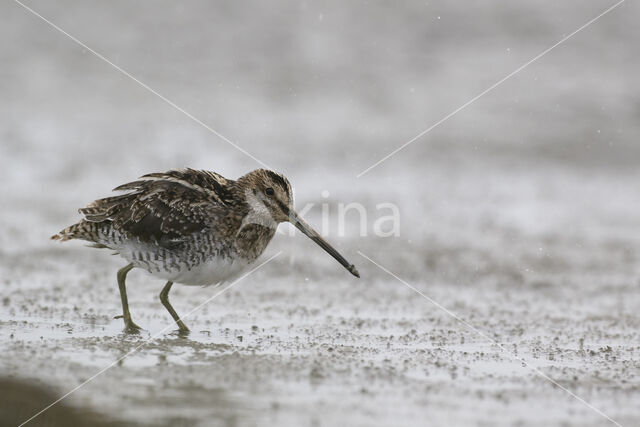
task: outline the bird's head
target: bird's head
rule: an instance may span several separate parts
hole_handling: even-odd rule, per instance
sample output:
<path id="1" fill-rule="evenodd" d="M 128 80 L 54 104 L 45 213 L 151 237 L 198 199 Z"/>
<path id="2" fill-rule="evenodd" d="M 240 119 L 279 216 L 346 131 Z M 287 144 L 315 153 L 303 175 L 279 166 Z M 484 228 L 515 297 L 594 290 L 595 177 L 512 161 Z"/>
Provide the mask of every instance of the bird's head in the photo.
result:
<path id="1" fill-rule="evenodd" d="M 260 169 L 250 172 L 238 179 L 248 205 L 250 210 L 251 220 L 267 226 L 271 225 L 275 226 L 282 222 L 289 222 L 297 228 L 326 251 L 355 276 L 359 278 L 359 274 L 354 265 L 349 263 L 346 259 L 297 214 L 293 205 L 293 191 L 288 179 L 281 174 L 267 169 Z"/>
<path id="2" fill-rule="evenodd" d="M 288 180 L 281 174 L 265 169 L 259 169 L 248 173 L 239 179 L 244 196 L 253 217 L 260 219 L 266 224 L 271 223 L 275 225 L 289 220 L 289 212 L 293 210 L 293 195 L 291 186 Z"/>

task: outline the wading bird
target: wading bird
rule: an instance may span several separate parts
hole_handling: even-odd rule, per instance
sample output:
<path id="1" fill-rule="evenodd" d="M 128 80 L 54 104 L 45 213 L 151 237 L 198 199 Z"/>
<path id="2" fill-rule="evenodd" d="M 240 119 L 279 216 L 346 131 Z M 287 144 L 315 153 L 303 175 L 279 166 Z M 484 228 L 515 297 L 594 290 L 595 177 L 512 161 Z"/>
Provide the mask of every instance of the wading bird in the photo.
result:
<path id="1" fill-rule="evenodd" d="M 126 332 L 136 332 L 141 328 L 132 321 L 128 305 L 125 283 L 127 273 L 134 268 L 144 269 L 154 276 L 168 281 L 160 293 L 160 299 L 183 333 L 189 331 L 167 299 L 173 283 L 189 285 L 208 285 L 222 283 L 238 276 L 261 255 L 274 235 L 279 223 L 288 221 L 319 245 L 355 276 L 359 277 L 358 271 L 294 211 L 292 189 L 288 180 L 281 174 L 265 169 L 254 170 L 236 180 L 229 180 L 214 172 L 201 170 L 185 169 L 144 175 L 137 180 L 120 186 L 113 190 L 127 193 L 97 200 L 78 211 L 85 217 L 81 221 L 64 229 L 51 238 L 62 241 L 74 239 L 90 241 L 93 247 L 111 249 L 130 262 L 117 273 Z"/>

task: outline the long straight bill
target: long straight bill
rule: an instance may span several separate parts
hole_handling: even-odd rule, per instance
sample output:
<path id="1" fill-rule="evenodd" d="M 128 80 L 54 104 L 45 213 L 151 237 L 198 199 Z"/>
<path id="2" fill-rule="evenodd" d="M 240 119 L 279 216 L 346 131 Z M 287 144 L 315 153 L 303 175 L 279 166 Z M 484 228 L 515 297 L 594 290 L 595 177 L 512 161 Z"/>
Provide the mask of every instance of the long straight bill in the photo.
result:
<path id="1" fill-rule="evenodd" d="M 334 258 L 352 274 L 357 277 L 360 277 L 359 273 L 353 264 L 349 263 L 342 255 L 325 240 L 309 225 L 301 218 L 298 215 L 294 210 L 290 210 L 289 213 L 290 222 L 303 233 L 315 242 Z"/>

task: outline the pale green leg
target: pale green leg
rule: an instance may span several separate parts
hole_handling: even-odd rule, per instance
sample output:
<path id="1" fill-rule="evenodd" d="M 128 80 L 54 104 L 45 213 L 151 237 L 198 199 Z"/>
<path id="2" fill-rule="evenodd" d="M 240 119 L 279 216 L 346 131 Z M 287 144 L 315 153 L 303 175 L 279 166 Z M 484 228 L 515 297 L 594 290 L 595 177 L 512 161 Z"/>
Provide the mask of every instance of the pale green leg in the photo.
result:
<path id="1" fill-rule="evenodd" d="M 126 291 L 125 282 L 126 276 L 129 271 L 134 268 L 133 264 L 131 263 L 118 271 L 117 276 L 118 283 L 123 309 L 123 316 L 118 316 L 115 318 L 122 317 L 125 324 L 125 328 L 126 332 L 133 333 L 137 333 L 142 328 L 136 324 L 132 321 L 131 316 L 129 311 L 127 295 Z"/>
<path id="2" fill-rule="evenodd" d="M 189 328 L 184 324 L 175 310 L 174 310 L 169 301 L 168 296 L 173 283 L 172 281 L 168 281 L 164 287 L 160 294 L 160 299 L 162 303 L 169 312 L 177 324 L 179 328 L 180 332 L 189 332 Z"/>

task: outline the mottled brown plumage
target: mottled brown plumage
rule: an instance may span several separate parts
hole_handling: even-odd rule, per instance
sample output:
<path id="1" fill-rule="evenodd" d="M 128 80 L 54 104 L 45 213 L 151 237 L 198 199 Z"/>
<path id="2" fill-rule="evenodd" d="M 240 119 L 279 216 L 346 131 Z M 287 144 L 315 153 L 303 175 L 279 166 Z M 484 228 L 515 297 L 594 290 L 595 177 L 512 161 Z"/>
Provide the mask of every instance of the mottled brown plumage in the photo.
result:
<path id="1" fill-rule="evenodd" d="M 118 278 L 122 298 L 125 323 L 128 329 L 137 329 L 129 314 L 124 282 L 128 271 L 135 267 L 145 269 L 153 275 L 169 280 L 161 295 L 162 301 L 183 330 L 187 330 L 169 303 L 168 294 L 173 282 L 191 285 L 207 285 L 230 280 L 238 275 L 260 256 L 274 235 L 279 222 L 289 221 L 326 250 L 353 274 L 359 276 L 354 266 L 350 264 L 300 218 L 293 209 L 292 189 L 288 180 L 279 173 L 263 169 L 255 170 L 236 180 L 229 180 L 214 172 L 188 169 L 146 174 L 135 181 L 116 187 L 114 191 L 125 191 L 121 195 L 100 199 L 79 210 L 84 217 L 81 221 L 63 230 L 51 238 L 62 241 L 77 239 L 91 241 L 94 247 L 113 249 L 131 263 L 119 271 Z"/>

